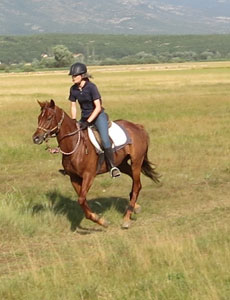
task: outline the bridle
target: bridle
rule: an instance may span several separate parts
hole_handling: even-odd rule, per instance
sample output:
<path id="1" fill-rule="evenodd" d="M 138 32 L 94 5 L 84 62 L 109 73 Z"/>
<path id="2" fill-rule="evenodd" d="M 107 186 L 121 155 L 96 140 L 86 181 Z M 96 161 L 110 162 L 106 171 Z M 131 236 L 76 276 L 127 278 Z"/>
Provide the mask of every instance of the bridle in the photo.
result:
<path id="1" fill-rule="evenodd" d="M 63 109 L 62 111 L 62 116 L 58 124 L 51 129 L 47 129 L 41 126 L 38 126 L 37 129 L 44 131 L 44 134 L 43 139 L 46 141 L 47 145 L 47 149 L 51 148 L 50 147 L 48 144 L 48 139 L 50 138 L 57 137 L 58 132 L 59 132 L 61 127 L 64 120 L 65 115 Z M 78 140 L 74 148 L 71 152 L 65 152 L 61 150 L 60 145 L 59 148 L 59 152 L 60 152 L 65 155 L 70 155 L 74 153 L 77 149 L 80 143 L 80 136 L 81 138 L 80 130 L 81 130 L 79 125 L 80 124 L 76 123 L 77 128 L 78 129 L 73 132 L 67 134 L 62 137 L 61 140 L 65 138 L 66 137 L 72 136 L 78 133 Z M 50 121 L 50 123 L 51 123 L 56 112 L 56 108 L 55 111 Z"/>
<path id="2" fill-rule="evenodd" d="M 37 129 L 39 129 L 43 131 L 45 132 L 43 133 L 45 133 L 43 137 L 44 139 L 45 140 L 50 137 L 56 137 L 59 131 L 64 120 L 65 114 L 64 116 L 64 112 L 62 109 L 62 116 L 60 120 L 56 126 L 51 129 L 47 129 L 41 126 L 38 126 Z M 55 117 L 56 109 L 55 112 L 52 117 L 50 121 L 51 124 L 51 120 L 52 122 L 54 115 Z M 57 129 L 57 131 L 55 132 L 52 131 L 56 131 L 55 130 Z M 53 134 L 51 133 L 53 132 Z"/>

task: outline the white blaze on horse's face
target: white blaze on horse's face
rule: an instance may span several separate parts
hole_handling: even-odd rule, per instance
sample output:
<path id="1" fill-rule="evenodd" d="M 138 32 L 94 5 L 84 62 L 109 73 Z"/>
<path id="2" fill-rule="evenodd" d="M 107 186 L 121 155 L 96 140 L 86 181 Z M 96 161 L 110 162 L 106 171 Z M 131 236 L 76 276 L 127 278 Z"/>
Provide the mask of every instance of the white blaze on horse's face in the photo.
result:
<path id="1" fill-rule="evenodd" d="M 45 117 L 46 111 L 46 109 L 42 109 L 41 113 L 38 118 L 38 127 L 36 131 L 33 136 L 33 142 L 36 144 L 42 144 L 45 139 L 46 141 L 48 128 L 47 125 L 49 125 L 45 123 L 47 123 L 47 118 Z"/>
<path id="2" fill-rule="evenodd" d="M 36 131 L 33 136 L 33 142 L 36 144 L 40 144 L 44 141 L 49 137 L 52 130 L 56 129 L 56 125 L 54 128 L 53 122 L 55 118 L 55 114 L 53 111 L 53 109 L 47 107 L 43 107 L 41 112 L 38 118 L 38 127 Z"/>

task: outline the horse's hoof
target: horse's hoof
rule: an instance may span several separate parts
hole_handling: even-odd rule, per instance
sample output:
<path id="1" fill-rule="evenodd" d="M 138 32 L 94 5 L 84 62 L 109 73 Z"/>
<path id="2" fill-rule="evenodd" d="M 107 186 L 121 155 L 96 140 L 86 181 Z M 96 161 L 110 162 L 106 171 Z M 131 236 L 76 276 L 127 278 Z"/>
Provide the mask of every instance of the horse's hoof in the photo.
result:
<path id="1" fill-rule="evenodd" d="M 108 228 L 109 224 L 109 222 L 103 218 L 101 218 L 98 220 L 98 224 L 104 227 L 104 228 Z"/>
<path id="2" fill-rule="evenodd" d="M 131 222 L 129 221 L 124 221 L 121 227 L 123 229 L 129 229 L 130 225 Z"/>
<path id="3" fill-rule="evenodd" d="M 139 214 L 141 211 L 141 206 L 139 205 L 135 205 L 134 209 L 134 213 L 137 214 Z"/>

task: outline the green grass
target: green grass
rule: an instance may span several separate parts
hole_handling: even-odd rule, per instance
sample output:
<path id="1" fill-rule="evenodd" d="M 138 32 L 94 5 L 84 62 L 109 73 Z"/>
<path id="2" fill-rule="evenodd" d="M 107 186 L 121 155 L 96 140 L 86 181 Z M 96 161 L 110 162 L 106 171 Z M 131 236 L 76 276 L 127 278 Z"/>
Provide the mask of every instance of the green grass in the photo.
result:
<path id="1" fill-rule="evenodd" d="M 229 188 L 230 184 L 229 97 L 230 84 L 229 73 L 229 63 L 218 63 L 194 64 L 98 67 L 90 67 L 103 97 L 103 103 L 111 119 L 122 118 L 143 124 L 150 135 L 149 159 L 158 165 L 158 170 L 162 175 L 162 184 L 156 185 L 142 175 L 143 187 L 139 199 L 142 209 L 141 214 L 135 216 L 130 229 L 126 232 L 120 229 L 123 214 L 126 207 L 132 181 L 124 175 L 118 180 L 110 180 L 108 173 L 97 177 L 88 195 L 89 204 L 93 210 L 102 215 L 110 222 L 109 229 L 104 229 L 85 219 L 68 178 L 61 176 L 57 171 L 61 166 L 61 156 L 51 155 L 45 150 L 45 145 L 37 146 L 32 144 L 32 135 L 36 128 L 39 109 L 36 100 L 43 101 L 53 98 L 65 111 L 69 113 L 68 93 L 71 82 L 65 72 L 55 72 L 23 74 L 0 74 L 0 163 L 1 167 L 0 178 L 0 299 L 69 299 L 123 299 L 177 299 L 226 300 L 230 298 L 230 287 Z M 57 145 L 54 139 L 50 144 Z"/>

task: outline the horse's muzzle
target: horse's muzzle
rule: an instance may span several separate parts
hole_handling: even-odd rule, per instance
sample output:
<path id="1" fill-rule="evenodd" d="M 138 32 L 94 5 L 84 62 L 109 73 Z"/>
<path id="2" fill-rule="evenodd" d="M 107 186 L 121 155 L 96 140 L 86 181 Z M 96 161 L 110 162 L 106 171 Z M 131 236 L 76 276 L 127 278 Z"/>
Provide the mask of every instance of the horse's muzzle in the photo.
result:
<path id="1" fill-rule="evenodd" d="M 45 139 L 44 135 L 42 135 L 34 134 L 32 138 L 34 143 L 40 145 L 38 144 L 42 144 Z"/>

